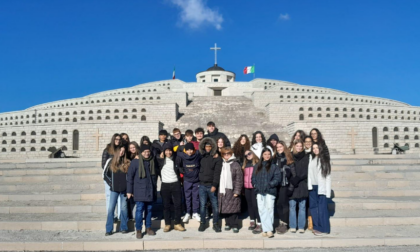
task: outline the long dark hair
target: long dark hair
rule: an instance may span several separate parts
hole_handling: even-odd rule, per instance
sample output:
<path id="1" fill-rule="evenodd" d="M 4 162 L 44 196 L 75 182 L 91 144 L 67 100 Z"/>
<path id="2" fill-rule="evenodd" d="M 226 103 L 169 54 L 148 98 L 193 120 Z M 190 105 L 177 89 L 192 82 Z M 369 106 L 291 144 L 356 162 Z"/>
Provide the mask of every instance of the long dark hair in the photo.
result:
<path id="1" fill-rule="evenodd" d="M 250 150 L 250 141 L 247 135 L 243 134 L 237 139 L 233 147 L 233 151 L 236 157 L 239 158 L 244 156 L 246 150 Z M 244 136 L 246 141 L 245 145 L 242 146 L 240 142 Z"/>
<path id="2" fill-rule="evenodd" d="M 293 135 L 291 139 L 291 141 L 289 147 L 291 149 L 293 148 L 294 144 L 295 137 L 297 134 L 298 133 L 300 134 L 300 138 L 303 142 L 306 136 L 307 136 L 305 132 L 302 130 L 297 130 Z"/>
<path id="3" fill-rule="evenodd" d="M 266 145 L 266 140 L 264 135 L 261 131 L 257 131 L 253 133 L 252 140 L 252 145 L 256 143 L 256 135 L 259 134 L 261 135 L 262 140 L 262 144 L 265 149 Z"/>
<path id="4" fill-rule="evenodd" d="M 114 155 L 115 151 L 117 148 L 122 146 L 122 138 L 120 134 L 119 133 L 115 133 L 112 137 L 110 142 L 107 146 L 106 149 L 107 151 L 110 155 Z M 120 140 L 119 145 L 115 145 L 115 141 L 116 137 L 120 137 Z"/>
<path id="5" fill-rule="evenodd" d="M 322 146 L 323 145 L 317 144 L 319 143 L 314 143 L 312 147 L 312 148 L 316 145 L 318 146 L 319 152 L 317 160 L 317 166 L 319 161 L 321 162 L 321 171 L 322 175 L 324 178 L 331 173 L 331 169 L 330 158 L 327 154 Z M 312 159 L 316 158 L 316 155 L 315 155 L 312 150 L 311 156 L 312 154 Z"/>
<path id="6" fill-rule="evenodd" d="M 149 143 L 146 145 L 151 145 L 151 142 L 149 137 L 147 136 L 143 136 L 140 141 L 140 146 L 145 144 L 142 142 L 146 141 Z"/>
<path id="7" fill-rule="evenodd" d="M 324 140 L 322 135 L 320 131 L 316 128 L 313 128 L 310 132 L 311 135 L 311 132 L 315 130 L 317 133 L 317 137 L 316 142 L 314 138 L 313 140 L 313 143 L 318 143 L 322 145 L 326 144 L 325 143 L 325 140 Z"/>
<path id="8" fill-rule="evenodd" d="M 265 147 L 264 147 L 261 153 L 261 157 L 258 163 L 256 173 L 257 175 L 263 168 L 263 164 L 264 160 L 263 158 L 263 154 L 268 151 L 269 152 L 271 157 L 266 163 L 265 167 L 267 172 L 270 170 L 272 163 L 273 159 L 272 158 L 272 154 L 271 150 Z"/>

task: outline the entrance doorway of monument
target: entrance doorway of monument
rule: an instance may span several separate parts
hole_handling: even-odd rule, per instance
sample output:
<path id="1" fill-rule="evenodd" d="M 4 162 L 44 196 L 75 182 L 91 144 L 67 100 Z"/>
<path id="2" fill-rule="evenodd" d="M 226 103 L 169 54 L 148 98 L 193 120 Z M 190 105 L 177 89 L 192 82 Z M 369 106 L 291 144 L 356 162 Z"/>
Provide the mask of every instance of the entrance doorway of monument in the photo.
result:
<path id="1" fill-rule="evenodd" d="M 211 87 L 210 89 L 214 90 L 213 91 L 213 96 L 222 96 L 222 90 L 226 88 L 227 87 Z"/>

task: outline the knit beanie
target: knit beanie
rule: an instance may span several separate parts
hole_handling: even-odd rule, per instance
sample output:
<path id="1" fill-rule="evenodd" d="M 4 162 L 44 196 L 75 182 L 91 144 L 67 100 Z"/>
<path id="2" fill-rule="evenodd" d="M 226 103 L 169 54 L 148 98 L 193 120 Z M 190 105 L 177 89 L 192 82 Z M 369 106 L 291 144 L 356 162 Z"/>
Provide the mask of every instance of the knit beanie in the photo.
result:
<path id="1" fill-rule="evenodd" d="M 195 150 L 193 143 L 187 143 L 184 148 L 186 150 Z"/>

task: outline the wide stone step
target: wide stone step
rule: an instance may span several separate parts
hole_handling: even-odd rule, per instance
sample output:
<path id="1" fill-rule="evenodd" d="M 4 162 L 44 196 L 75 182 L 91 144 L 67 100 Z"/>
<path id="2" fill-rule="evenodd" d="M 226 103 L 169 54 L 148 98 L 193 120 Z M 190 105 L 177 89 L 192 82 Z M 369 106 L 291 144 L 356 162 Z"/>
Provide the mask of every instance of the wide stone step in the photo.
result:
<path id="1" fill-rule="evenodd" d="M 101 174 L 102 170 L 101 168 L 96 167 L 94 168 L 59 168 L 53 169 L 55 168 L 47 169 L 21 169 L 5 170 L 1 170 L 0 172 L 0 176 L 8 177 L 15 176 L 36 175 L 61 175 L 82 174 Z"/>
<path id="2" fill-rule="evenodd" d="M 42 175 L 38 175 L 16 176 L 6 176 L 0 177 L 0 181 L 3 185 L 10 184 L 15 184 L 18 182 L 23 182 L 29 185 L 30 184 L 46 182 L 65 182 L 63 181 L 86 182 L 95 183 L 98 181 L 103 181 L 102 174 L 98 174 L 98 170 L 96 174 L 87 174 L 81 175 L 77 174 L 65 175 L 48 175 L 50 176 Z"/>
<path id="3" fill-rule="evenodd" d="M 26 191 L 17 192 L 13 192 L 13 194 L 0 194 L 0 202 L 10 201 L 14 202 L 15 201 L 57 201 L 77 200 L 88 201 L 105 200 L 105 195 L 104 191 L 98 192 L 99 191 L 86 190 L 81 193 L 77 193 L 73 190 L 64 190 L 62 191 L 54 191 L 46 193 L 42 193 L 36 192 L 30 194 Z"/>
<path id="4" fill-rule="evenodd" d="M 413 180 L 386 180 L 364 181 L 366 180 L 359 181 L 355 181 L 337 180 L 339 181 L 333 180 L 332 183 L 332 187 L 333 189 L 342 188 L 355 188 L 356 190 L 361 189 L 365 189 L 369 188 L 374 189 L 382 189 L 399 188 L 420 189 L 420 185 L 417 181 Z"/>
<path id="5" fill-rule="evenodd" d="M 346 189 L 336 188 L 331 189 L 333 190 L 332 194 L 336 198 L 358 197 L 405 197 L 420 196 L 420 190 L 410 189 L 403 190 L 399 189 L 393 189 L 371 190 L 359 190 L 344 188 Z"/>
<path id="6" fill-rule="evenodd" d="M 73 190 L 74 194 L 80 192 L 84 190 L 94 190 L 98 191 L 100 190 L 104 190 L 104 183 L 101 181 L 96 182 L 95 184 L 91 183 L 83 183 L 83 181 L 75 182 L 70 182 L 64 181 L 66 182 L 57 182 L 53 183 L 49 182 L 46 182 L 38 184 L 33 184 L 21 183 L 23 184 L 16 183 L 8 185 L 3 185 L 5 184 L 0 185 L 0 192 L 15 192 L 19 191 L 26 192 L 30 191 L 35 192 L 48 192 L 66 190 Z"/>
<path id="7" fill-rule="evenodd" d="M 76 159 L 70 159 L 73 161 L 67 161 L 67 159 L 57 159 L 62 161 L 58 162 L 54 162 L 50 161 L 55 159 L 48 159 L 38 160 L 38 162 L 20 163 L 0 163 L 0 169 L 30 169 L 53 168 L 89 168 L 96 167 L 100 168 L 101 167 L 100 156 L 98 156 L 98 161 L 79 161 Z"/>
<path id="8" fill-rule="evenodd" d="M 41 230 L 0 231 L 0 249 L 10 251 L 126 251 L 151 250 L 184 250 L 189 249 L 193 250 L 216 249 L 245 249 L 249 250 L 256 249 L 269 249 L 312 248 L 350 247 L 367 246 L 399 246 L 420 245 L 420 240 L 414 235 L 420 231 L 419 227 L 414 226 L 400 227 L 396 226 L 392 228 L 396 233 L 391 236 L 389 230 L 373 227 L 333 227 L 330 235 L 322 237 L 315 237 L 310 231 L 304 234 L 292 233 L 287 233 L 283 235 L 276 235 L 271 239 L 264 238 L 260 235 L 255 235 L 243 228 L 236 234 L 229 232 L 216 233 L 208 227 L 204 232 L 198 232 L 194 229 L 189 229 L 184 232 L 171 231 L 170 233 L 165 233 L 158 229 L 155 237 L 146 235 L 140 240 L 135 239 L 134 231 L 128 234 L 115 233 L 111 236 L 104 236 L 104 231 L 57 231 Z M 407 249 L 407 247 L 396 247 L 396 252 L 400 249 Z"/>
<path id="9" fill-rule="evenodd" d="M 349 180 L 353 179 L 362 180 L 369 180 L 392 179 L 398 179 L 415 180 L 419 180 L 420 178 L 420 170 L 418 171 L 404 171 L 392 172 L 382 171 L 368 172 L 362 171 L 358 172 L 350 171 L 339 171 L 331 172 L 331 176 L 333 180 L 342 180 L 340 179 Z"/>
<path id="10" fill-rule="evenodd" d="M 333 165 L 332 167 L 332 171 L 364 171 L 368 172 L 373 171 L 412 171 L 420 170 L 420 166 L 416 164 L 414 165 L 395 165 L 391 164 L 389 165 Z"/>

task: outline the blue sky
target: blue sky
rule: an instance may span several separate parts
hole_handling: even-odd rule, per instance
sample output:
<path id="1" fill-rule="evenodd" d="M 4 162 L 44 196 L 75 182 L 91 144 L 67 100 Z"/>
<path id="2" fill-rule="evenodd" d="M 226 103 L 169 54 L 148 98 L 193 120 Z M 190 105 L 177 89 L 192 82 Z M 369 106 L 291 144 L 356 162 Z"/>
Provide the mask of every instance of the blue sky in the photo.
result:
<path id="1" fill-rule="evenodd" d="M 209 49 L 216 41 L 222 49 L 218 55 L 218 64 L 228 70 L 236 72 L 238 81 L 250 81 L 252 76 L 242 74 L 242 69 L 248 65 L 256 64 L 256 77 L 284 80 L 301 84 L 333 88 L 353 93 L 394 99 L 419 106 L 420 56 L 420 20 L 418 16 L 420 1 L 370 0 L 280 1 L 244 1 L 160 0 L 147 1 L 135 0 L 114 1 L 104 0 L 45 1 L 1 0 L 0 5 L 0 81 L 1 89 L 0 112 L 20 110 L 43 103 L 63 99 L 79 97 L 101 91 L 131 86 L 152 81 L 170 79 L 175 64 L 177 78 L 189 82 L 195 80 L 195 74 L 211 66 L 215 56 Z"/>

